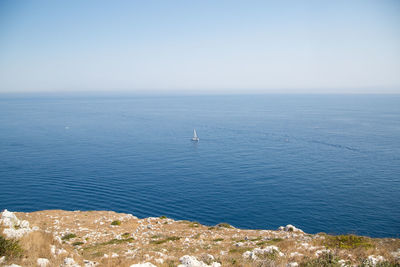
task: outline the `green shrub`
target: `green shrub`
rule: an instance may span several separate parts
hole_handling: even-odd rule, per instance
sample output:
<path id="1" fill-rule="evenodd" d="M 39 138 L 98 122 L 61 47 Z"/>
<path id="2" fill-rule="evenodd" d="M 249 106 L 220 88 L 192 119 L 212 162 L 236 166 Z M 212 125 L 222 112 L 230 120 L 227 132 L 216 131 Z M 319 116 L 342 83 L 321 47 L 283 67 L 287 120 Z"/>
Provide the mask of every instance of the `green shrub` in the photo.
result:
<path id="1" fill-rule="evenodd" d="M 10 239 L 12 240 L 7 239 L 0 235 L 0 257 L 5 256 L 7 259 L 21 257 L 23 253 L 23 251 L 19 244 L 20 243 L 16 240 Z"/>
<path id="2" fill-rule="evenodd" d="M 200 226 L 200 223 L 196 222 L 191 222 L 190 224 L 189 222 L 189 227 L 195 227 L 196 228 Z"/>
<path id="3" fill-rule="evenodd" d="M 73 246 L 78 246 L 84 244 L 84 242 L 79 241 L 77 242 L 72 243 Z"/>
<path id="4" fill-rule="evenodd" d="M 254 248 L 248 247 L 237 247 L 232 249 L 231 250 L 230 248 L 229 253 L 238 253 L 242 254 L 247 251 L 250 251 Z"/>
<path id="5" fill-rule="evenodd" d="M 181 237 L 173 236 L 169 237 L 168 237 L 164 239 L 158 240 L 154 240 L 149 243 L 156 244 L 160 244 L 165 243 L 169 241 L 175 241 L 181 239 Z"/>
<path id="6" fill-rule="evenodd" d="M 376 265 L 372 265 L 368 260 L 366 260 L 359 266 L 362 267 L 400 267 L 400 262 L 383 261 L 381 262 L 376 263 Z"/>
<path id="7" fill-rule="evenodd" d="M 114 221 L 110 224 L 113 225 L 117 225 L 117 226 L 121 225 L 121 221 L 117 220 Z"/>
<path id="8" fill-rule="evenodd" d="M 220 223 L 216 225 L 219 227 L 226 228 L 232 228 L 234 227 L 227 223 Z"/>
<path id="9" fill-rule="evenodd" d="M 340 259 L 331 253 L 324 253 L 319 257 L 315 259 L 309 259 L 301 263 L 300 262 L 300 267 L 339 267 L 342 265 L 338 262 L 339 260 Z"/>
<path id="10" fill-rule="evenodd" d="M 76 236 L 76 235 L 72 233 L 67 233 L 69 234 L 66 234 L 60 239 L 64 240 L 68 240 L 72 238 L 75 238 Z"/>
<path id="11" fill-rule="evenodd" d="M 125 233 L 121 235 L 121 237 L 126 238 L 128 238 L 130 235 L 130 233 Z"/>
<path id="12" fill-rule="evenodd" d="M 161 216 L 158 218 L 163 219 L 167 219 L 167 217 L 165 216 Z"/>
<path id="13" fill-rule="evenodd" d="M 351 249 L 357 248 L 360 247 L 366 248 L 370 248 L 374 247 L 374 245 L 370 243 L 368 238 L 360 236 L 352 235 L 348 235 L 328 236 L 329 235 L 325 236 L 325 243 L 324 245 L 329 248 Z"/>
<path id="14" fill-rule="evenodd" d="M 134 238 L 129 238 L 125 239 L 113 239 L 109 241 L 101 243 L 100 245 L 106 245 L 115 244 L 119 244 L 123 243 L 130 242 L 134 241 Z"/>
<path id="15" fill-rule="evenodd" d="M 258 246 L 261 246 L 265 244 L 275 244 L 283 240 L 284 239 L 279 238 L 275 238 L 271 240 L 267 240 L 261 241 L 255 244 Z"/>
<path id="16" fill-rule="evenodd" d="M 221 238 L 217 238 L 217 239 L 212 240 L 215 242 L 223 241 L 225 239 Z"/>

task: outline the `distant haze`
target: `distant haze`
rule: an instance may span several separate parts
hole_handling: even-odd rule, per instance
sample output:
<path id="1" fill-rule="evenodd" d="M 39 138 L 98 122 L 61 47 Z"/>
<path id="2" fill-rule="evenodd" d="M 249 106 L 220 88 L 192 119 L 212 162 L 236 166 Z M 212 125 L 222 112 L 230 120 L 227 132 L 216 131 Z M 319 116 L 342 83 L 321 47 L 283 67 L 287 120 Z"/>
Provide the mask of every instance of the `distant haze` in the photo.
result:
<path id="1" fill-rule="evenodd" d="M 379 0 L 345 1 L 182 1 L 175 0 L 167 1 L 24 1 L 2 0 L 0 4 L 0 92 L 101 92 L 105 91 L 211 93 L 400 93 L 400 1 Z"/>

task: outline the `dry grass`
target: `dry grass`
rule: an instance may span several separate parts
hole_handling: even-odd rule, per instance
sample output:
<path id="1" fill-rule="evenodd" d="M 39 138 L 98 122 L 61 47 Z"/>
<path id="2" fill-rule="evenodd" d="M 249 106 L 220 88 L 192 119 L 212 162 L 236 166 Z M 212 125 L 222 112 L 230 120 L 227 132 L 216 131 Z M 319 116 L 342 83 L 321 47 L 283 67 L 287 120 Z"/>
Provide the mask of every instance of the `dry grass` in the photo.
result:
<path id="1" fill-rule="evenodd" d="M 25 252 L 23 258 L 11 262 L 27 266 L 35 266 L 37 258 L 46 258 L 50 260 L 52 266 L 59 266 L 65 257 L 72 257 L 77 263 L 82 264 L 84 259 L 100 262 L 100 266 L 129 266 L 135 263 L 150 262 L 158 266 L 172 267 L 179 265 L 179 258 L 185 255 L 191 255 L 207 263 L 211 263 L 208 253 L 224 266 L 285 266 L 289 262 L 295 261 L 306 266 L 314 266 L 331 262 L 329 258 L 316 256 L 315 251 L 322 249 L 330 249 L 333 259 L 344 259 L 356 264 L 361 264 L 365 258 L 371 255 L 381 255 L 390 260 L 395 260 L 390 253 L 400 248 L 400 239 L 376 239 L 354 236 L 332 236 L 324 234 L 315 235 L 301 234 L 293 232 L 253 230 L 241 230 L 224 223 L 211 227 L 202 225 L 198 222 L 182 221 L 174 221 L 165 217 L 140 219 L 108 211 L 75 212 L 67 211 L 41 211 L 30 213 L 16 213 L 18 218 L 28 220 L 32 226 L 37 226 L 42 230 L 33 232 L 23 237 L 20 241 L 22 247 Z M 286 256 L 281 257 L 276 253 L 262 255 L 256 260 L 243 259 L 242 254 L 255 248 L 264 248 L 271 245 L 277 246 Z M 50 245 L 65 249 L 67 253 L 54 257 L 50 251 Z M 294 251 L 303 254 L 292 257 L 288 256 Z M 163 263 L 156 262 L 163 258 Z M 106 253 L 110 257 L 103 257 Z M 303 246 L 305 242 L 309 247 Z"/>

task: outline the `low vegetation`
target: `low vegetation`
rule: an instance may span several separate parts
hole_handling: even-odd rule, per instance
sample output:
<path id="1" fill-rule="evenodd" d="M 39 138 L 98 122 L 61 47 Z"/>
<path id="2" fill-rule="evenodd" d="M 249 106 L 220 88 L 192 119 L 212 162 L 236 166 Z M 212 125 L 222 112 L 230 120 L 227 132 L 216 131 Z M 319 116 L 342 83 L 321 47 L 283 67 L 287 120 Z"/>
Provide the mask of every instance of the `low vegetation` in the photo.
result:
<path id="1" fill-rule="evenodd" d="M 121 225 L 121 221 L 117 220 L 113 220 L 115 221 L 112 221 L 111 225 L 117 226 Z"/>
<path id="2" fill-rule="evenodd" d="M 353 235 L 348 235 L 328 236 L 329 235 L 325 236 L 325 240 L 324 245 L 329 248 L 346 249 L 353 249 L 361 247 L 362 248 L 373 248 L 374 246 L 370 241 L 370 239 L 365 237 Z"/>
<path id="3" fill-rule="evenodd" d="M 234 227 L 227 223 L 220 223 L 216 225 L 218 226 L 216 227 L 227 228 L 232 228 Z"/>
<path id="4" fill-rule="evenodd" d="M 97 262 L 99 266 L 109 266 L 128 267 L 136 263 L 150 262 L 159 267 L 171 267 L 181 265 L 180 258 L 184 255 L 189 255 L 208 265 L 219 263 L 224 267 L 281 267 L 292 266 L 315 267 L 337 267 L 343 265 L 362 267 L 371 267 L 373 263 L 377 267 L 400 267 L 400 239 L 392 238 L 372 238 L 350 235 L 306 234 L 295 229 L 291 232 L 286 229 L 277 231 L 263 230 L 249 230 L 237 229 L 225 222 L 211 227 L 195 222 L 156 218 L 139 219 L 135 217 L 107 211 L 90 212 L 42 211 L 30 213 L 15 213 L 22 220 L 30 220 L 30 225 L 40 228 L 25 235 L 17 241 L 0 237 L 0 256 L 6 256 L 4 265 L 17 264 L 21 266 L 37 266 L 37 258 L 47 258 L 50 262 L 48 266 L 62 266 L 66 257 L 73 257 L 77 264 L 84 266 L 84 260 Z M 120 222 L 119 226 L 111 226 L 112 222 Z M 0 227 L 0 234 L 5 230 Z M 61 238 L 64 242 L 58 242 Z"/>
<path id="5" fill-rule="evenodd" d="M 134 241 L 134 238 L 129 238 L 125 239 L 113 239 L 109 241 L 101 243 L 100 244 L 100 245 L 104 245 L 119 244 L 123 243 L 132 242 Z"/>
<path id="6" fill-rule="evenodd" d="M 180 239 L 180 237 L 174 236 L 170 236 L 172 237 L 163 238 L 165 239 L 154 240 L 149 243 L 156 244 L 161 244 L 171 241 L 176 241 Z"/>
<path id="7" fill-rule="evenodd" d="M 6 239 L 6 238 L 0 235 L 0 257 L 4 256 L 8 259 L 17 258 L 22 256 L 23 252 L 23 250 L 17 240 L 10 239 Z"/>
<path id="8" fill-rule="evenodd" d="M 127 233 L 122 234 L 121 237 L 125 238 L 125 239 L 129 237 L 130 235 L 131 234 L 127 232 Z"/>
<path id="9" fill-rule="evenodd" d="M 262 246 L 266 244 L 270 245 L 278 243 L 284 240 L 280 238 L 273 238 L 275 239 L 261 241 L 256 243 L 257 246 Z M 254 241 L 256 241 L 255 239 Z"/>
<path id="10" fill-rule="evenodd" d="M 341 267 L 341 265 L 339 262 L 340 259 L 331 253 L 325 253 L 320 256 L 320 257 L 313 259 L 307 259 L 299 265 L 301 266 L 299 267 Z"/>
<path id="11" fill-rule="evenodd" d="M 72 233 L 67 233 L 69 234 L 65 234 L 64 237 L 63 235 L 61 239 L 65 241 L 69 241 L 68 240 L 76 237 L 76 235 Z"/>

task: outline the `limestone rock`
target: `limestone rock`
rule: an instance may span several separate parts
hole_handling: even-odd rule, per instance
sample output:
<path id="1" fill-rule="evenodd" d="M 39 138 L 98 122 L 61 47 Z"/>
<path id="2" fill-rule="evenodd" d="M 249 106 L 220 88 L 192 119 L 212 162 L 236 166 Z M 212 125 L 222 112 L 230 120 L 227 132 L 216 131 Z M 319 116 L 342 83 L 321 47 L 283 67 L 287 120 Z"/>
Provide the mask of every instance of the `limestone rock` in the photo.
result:
<path id="1" fill-rule="evenodd" d="M 144 262 L 146 263 L 134 264 L 129 267 L 158 267 L 149 262 Z"/>
<path id="2" fill-rule="evenodd" d="M 366 263 L 373 266 L 378 265 L 376 264 L 383 261 L 386 259 L 382 256 L 378 255 L 379 256 L 371 255 L 369 257 L 368 255 L 367 261 Z"/>
<path id="3" fill-rule="evenodd" d="M 1 216 L 0 223 L 7 227 L 9 227 L 3 230 L 3 234 L 8 238 L 15 238 L 19 239 L 20 238 L 24 235 L 32 231 L 32 230 L 29 226 L 29 222 L 25 220 L 21 221 L 18 219 L 14 213 L 9 211 L 6 209 L 2 212 Z"/>
<path id="4" fill-rule="evenodd" d="M 267 247 L 263 249 L 259 248 L 256 248 L 251 251 L 247 251 L 242 254 L 243 258 L 251 259 L 253 260 L 257 260 L 261 254 L 262 255 L 267 254 L 276 253 L 281 257 L 285 255 L 281 252 L 280 252 L 278 247 L 274 246 L 267 246 Z"/>
<path id="5" fill-rule="evenodd" d="M 301 233 L 304 233 L 301 229 L 297 228 L 294 226 L 290 224 L 286 225 L 285 227 L 281 226 L 277 229 L 280 231 L 293 232 Z"/>
<path id="6" fill-rule="evenodd" d="M 202 261 L 197 260 L 194 256 L 184 255 L 186 256 L 181 257 L 180 260 L 181 264 L 177 266 L 180 267 L 219 267 L 222 265 L 220 263 L 216 262 L 214 262 L 210 265 L 208 265 Z"/>
<path id="7" fill-rule="evenodd" d="M 75 262 L 73 258 L 65 258 L 62 265 L 64 267 L 80 267 L 80 265 L 79 265 Z"/>
<path id="8" fill-rule="evenodd" d="M 49 263 L 50 263 L 48 259 L 44 258 L 38 258 L 37 261 L 37 265 L 41 267 L 45 267 L 49 265 Z"/>

